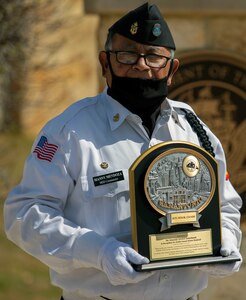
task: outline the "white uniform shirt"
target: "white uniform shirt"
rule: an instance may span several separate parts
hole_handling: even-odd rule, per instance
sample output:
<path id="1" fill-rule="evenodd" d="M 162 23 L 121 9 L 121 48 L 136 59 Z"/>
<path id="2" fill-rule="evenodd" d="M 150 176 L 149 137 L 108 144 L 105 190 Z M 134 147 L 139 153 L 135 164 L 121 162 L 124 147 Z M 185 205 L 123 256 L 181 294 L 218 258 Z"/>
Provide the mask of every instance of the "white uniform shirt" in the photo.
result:
<path id="1" fill-rule="evenodd" d="M 62 288 L 65 300 L 100 299 L 100 295 L 117 300 L 145 300 L 183 300 L 199 292 L 207 286 L 207 274 L 191 267 L 158 271 L 154 275 L 139 283 L 116 286 L 110 284 L 105 274 L 99 269 L 98 252 L 107 237 L 113 236 L 120 240 L 131 244 L 131 230 L 129 196 L 128 169 L 137 157 L 144 151 L 160 142 L 172 140 L 188 141 L 199 145 L 198 137 L 191 128 L 183 114 L 177 113 L 173 107 L 192 109 L 186 104 L 166 99 L 163 104 L 151 138 L 147 134 L 139 117 L 131 113 L 104 92 L 98 96 L 85 99 L 74 104 L 63 113 L 51 121 L 45 126 L 34 144 L 31 154 L 27 160 L 22 181 L 9 195 L 5 205 L 5 226 L 8 237 L 26 251 L 48 265 L 51 271 L 52 283 Z M 235 235 L 239 248 L 241 236 L 239 225 L 241 200 L 226 177 L 226 163 L 221 144 L 208 128 L 205 127 L 213 146 L 219 166 L 222 225 L 230 230 Z M 124 180 L 97 186 L 94 185 L 93 177 L 111 173 L 121 171 L 124 175 Z M 40 144 L 41 135 L 45 140 Z M 42 153 L 38 153 L 38 145 Z M 48 148 L 44 149 L 46 142 Z"/>

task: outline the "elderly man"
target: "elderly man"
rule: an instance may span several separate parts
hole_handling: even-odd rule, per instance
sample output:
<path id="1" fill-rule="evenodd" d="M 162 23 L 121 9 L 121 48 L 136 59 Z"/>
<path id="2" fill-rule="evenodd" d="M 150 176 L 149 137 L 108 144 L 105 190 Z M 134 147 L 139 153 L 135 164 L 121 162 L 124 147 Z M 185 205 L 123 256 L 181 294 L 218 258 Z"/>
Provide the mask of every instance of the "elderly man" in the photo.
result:
<path id="1" fill-rule="evenodd" d="M 141 153 L 159 143 L 172 140 L 188 141 L 203 147 L 215 157 L 219 166 L 222 224 L 222 244 L 221 253 L 226 256 L 233 253 L 241 257 L 239 251 L 241 233 L 239 226 L 241 200 L 226 177 L 226 166 L 224 154 L 221 144 L 211 131 L 198 121 L 189 105 L 167 99 L 168 88 L 180 62 L 174 58 L 175 45 L 168 27 L 156 6 L 146 3 L 126 15 L 110 27 L 104 51 L 100 52 L 99 57 L 103 74 L 107 82 L 107 90 L 95 97 L 87 98 L 74 104 L 63 113 L 45 125 L 35 142 L 31 153 L 27 160 L 22 181 L 9 195 L 5 205 L 5 226 L 8 237 L 23 249 L 50 267 L 52 283 L 62 289 L 64 300 L 108 299 L 119 300 L 185 300 L 194 297 L 202 290 L 207 287 L 208 275 L 225 276 L 238 271 L 241 262 L 224 265 L 217 265 L 171 269 L 148 272 L 136 272 L 131 264 L 147 264 L 149 259 L 139 254 L 132 248 L 128 169 Z M 194 116 L 193 121 L 188 118 L 189 112 Z"/>

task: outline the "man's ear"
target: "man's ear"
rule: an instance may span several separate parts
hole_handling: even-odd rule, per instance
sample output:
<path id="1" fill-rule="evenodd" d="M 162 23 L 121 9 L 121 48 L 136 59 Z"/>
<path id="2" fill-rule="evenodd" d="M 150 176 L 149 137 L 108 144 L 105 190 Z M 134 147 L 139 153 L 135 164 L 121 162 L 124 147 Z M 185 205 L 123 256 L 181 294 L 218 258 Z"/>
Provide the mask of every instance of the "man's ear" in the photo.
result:
<path id="1" fill-rule="evenodd" d="M 102 76 L 105 77 L 107 71 L 109 66 L 108 64 L 107 55 L 105 51 L 100 51 L 99 56 L 99 60 L 101 67 L 102 72 Z"/>
<path id="2" fill-rule="evenodd" d="M 171 85 L 172 79 L 174 74 L 175 74 L 179 67 L 179 61 L 178 59 L 174 59 L 172 63 L 172 67 L 171 65 L 172 68 L 170 72 L 170 74 L 168 78 L 167 83 L 168 86 Z"/>

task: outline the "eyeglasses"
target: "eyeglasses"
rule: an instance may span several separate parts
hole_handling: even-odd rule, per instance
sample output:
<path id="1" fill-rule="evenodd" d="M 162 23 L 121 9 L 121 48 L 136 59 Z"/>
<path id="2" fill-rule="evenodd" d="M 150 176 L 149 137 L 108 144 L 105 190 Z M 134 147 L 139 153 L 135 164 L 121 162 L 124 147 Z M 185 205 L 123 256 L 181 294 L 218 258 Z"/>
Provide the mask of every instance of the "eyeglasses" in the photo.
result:
<path id="1" fill-rule="evenodd" d="M 143 57 L 147 66 L 154 68 L 164 68 L 167 64 L 167 62 L 173 57 L 168 57 L 160 55 L 154 54 L 140 54 L 135 52 L 127 51 L 107 51 L 107 52 L 115 54 L 117 62 L 127 65 L 133 65 L 137 63 L 140 57 Z"/>

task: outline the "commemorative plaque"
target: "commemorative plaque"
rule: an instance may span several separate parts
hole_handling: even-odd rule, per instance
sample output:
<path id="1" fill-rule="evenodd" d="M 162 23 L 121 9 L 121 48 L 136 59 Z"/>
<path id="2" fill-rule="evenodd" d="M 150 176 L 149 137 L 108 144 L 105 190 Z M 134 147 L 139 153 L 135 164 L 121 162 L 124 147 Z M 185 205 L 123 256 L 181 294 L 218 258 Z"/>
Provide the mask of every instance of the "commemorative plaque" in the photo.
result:
<path id="1" fill-rule="evenodd" d="M 142 255 L 149 258 L 150 264 L 134 266 L 136 270 L 141 271 L 213 263 L 235 261 L 236 257 L 224 257 L 220 256 L 221 240 L 221 227 L 217 162 L 209 153 L 202 148 L 191 143 L 174 141 L 156 145 L 145 152 L 134 162 L 129 170 L 132 225 L 133 248 Z"/>

